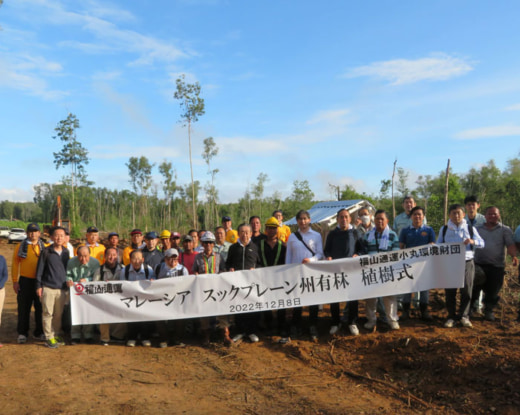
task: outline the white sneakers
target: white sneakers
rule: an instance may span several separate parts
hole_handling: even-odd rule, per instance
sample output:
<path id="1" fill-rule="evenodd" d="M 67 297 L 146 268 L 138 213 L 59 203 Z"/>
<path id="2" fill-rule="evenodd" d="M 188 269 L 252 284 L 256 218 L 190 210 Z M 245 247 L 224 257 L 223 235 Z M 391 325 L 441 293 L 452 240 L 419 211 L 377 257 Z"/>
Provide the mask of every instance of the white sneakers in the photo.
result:
<path id="1" fill-rule="evenodd" d="M 398 322 L 396 321 L 389 321 L 388 326 L 389 324 L 389 327 L 393 330 L 399 330 L 400 328 L 400 326 Z"/>
<path id="2" fill-rule="evenodd" d="M 471 322 L 468 317 L 462 317 L 460 322 L 462 326 L 468 328 L 472 328 L 473 326 Z"/>
<path id="3" fill-rule="evenodd" d="M 17 343 L 20 344 L 25 344 L 27 341 L 27 337 L 25 335 L 19 334 L 17 339 Z"/>
<path id="4" fill-rule="evenodd" d="M 339 327 L 338 325 L 335 325 L 331 326 L 329 333 L 331 335 L 335 335 L 339 331 Z"/>
<path id="5" fill-rule="evenodd" d="M 352 324 L 348 326 L 350 333 L 354 336 L 358 336 L 360 334 L 359 331 L 359 330 L 356 324 Z"/>
<path id="6" fill-rule="evenodd" d="M 453 328 L 455 324 L 455 321 L 453 319 L 449 319 L 444 323 L 444 327 L 447 328 Z"/>
<path id="7" fill-rule="evenodd" d="M 472 328 L 473 326 L 469 318 L 467 317 L 462 317 L 460 321 L 461 326 L 468 328 Z M 453 328 L 455 325 L 455 320 L 453 319 L 449 319 L 444 323 L 444 327 L 447 328 Z"/>

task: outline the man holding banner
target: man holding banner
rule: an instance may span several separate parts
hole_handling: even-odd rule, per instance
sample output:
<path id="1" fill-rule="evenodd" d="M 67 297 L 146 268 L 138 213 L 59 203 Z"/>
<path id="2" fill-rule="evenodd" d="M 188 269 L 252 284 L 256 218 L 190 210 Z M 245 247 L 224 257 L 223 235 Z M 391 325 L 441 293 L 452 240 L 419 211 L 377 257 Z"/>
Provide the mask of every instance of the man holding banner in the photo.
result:
<path id="1" fill-rule="evenodd" d="M 300 209 L 296 216 L 298 226 L 299 230 L 290 235 L 287 243 L 286 264 L 305 264 L 318 261 L 324 259 L 322 240 L 321 235 L 317 232 L 311 229 L 311 220 L 309 212 Z M 319 309 L 319 305 L 313 305 L 309 307 L 309 328 L 310 336 L 312 341 L 318 341 L 317 321 Z M 291 332 L 291 337 L 295 338 L 301 335 L 302 331 L 302 307 L 293 308 L 293 314 Z"/>
<path id="2" fill-rule="evenodd" d="M 337 220 L 338 226 L 328 234 L 324 250 L 324 253 L 328 260 L 355 257 L 362 253 L 364 249 L 360 235 L 356 229 L 352 229 L 350 225 L 351 220 L 350 215 L 347 209 L 343 208 L 337 212 Z M 352 335 L 359 335 L 359 331 L 356 322 L 358 315 L 358 300 L 348 302 L 348 311 L 347 322 L 349 330 Z M 340 327 L 340 303 L 331 303 L 330 310 L 332 319 L 330 333 L 332 335 L 336 334 Z"/>
<path id="3" fill-rule="evenodd" d="M 376 254 L 382 252 L 395 251 L 399 250 L 399 240 L 397 235 L 388 225 L 389 221 L 385 210 L 377 210 L 375 214 L 375 228 L 371 231 L 365 234 L 364 241 L 368 255 Z M 396 330 L 400 329 L 397 312 L 397 299 L 395 295 L 383 297 L 383 302 L 387 316 L 388 324 L 392 330 Z M 376 314 L 377 302 L 377 298 L 366 299 L 366 311 L 368 322 L 363 326 L 369 330 L 374 330 L 377 320 Z"/>

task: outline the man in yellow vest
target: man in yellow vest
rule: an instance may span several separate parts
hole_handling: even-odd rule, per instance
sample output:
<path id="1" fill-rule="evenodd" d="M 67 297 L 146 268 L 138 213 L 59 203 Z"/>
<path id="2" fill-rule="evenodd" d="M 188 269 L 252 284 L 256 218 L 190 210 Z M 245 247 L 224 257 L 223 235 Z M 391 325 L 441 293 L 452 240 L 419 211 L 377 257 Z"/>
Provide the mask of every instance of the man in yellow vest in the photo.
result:
<path id="1" fill-rule="evenodd" d="M 22 344 L 27 342 L 30 323 L 31 308 L 34 306 L 34 310 L 35 328 L 33 334 L 36 339 L 44 340 L 42 321 L 42 306 L 39 298 L 36 294 L 36 273 L 38 260 L 45 245 L 40 238 L 41 234 L 39 224 L 32 223 L 27 226 L 27 238 L 14 248 L 12 264 L 12 278 L 14 291 L 17 295 L 18 309 L 18 321 L 17 325 L 18 339 L 18 343 Z"/>

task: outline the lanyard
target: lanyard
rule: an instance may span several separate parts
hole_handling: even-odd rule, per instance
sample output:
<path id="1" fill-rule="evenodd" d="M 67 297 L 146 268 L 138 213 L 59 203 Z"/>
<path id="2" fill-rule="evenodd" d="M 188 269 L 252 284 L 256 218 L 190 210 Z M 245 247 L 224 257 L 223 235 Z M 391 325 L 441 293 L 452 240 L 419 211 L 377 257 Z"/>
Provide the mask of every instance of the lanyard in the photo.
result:
<path id="1" fill-rule="evenodd" d="M 265 256 L 265 241 L 266 240 L 262 239 L 260 245 L 261 245 L 261 249 L 262 259 L 264 266 L 270 266 L 267 264 L 267 260 Z M 280 240 L 278 240 L 277 243 L 277 251 L 273 265 L 273 266 L 278 264 L 279 256 L 280 258 L 282 244 Z"/>
<path id="2" fill-rule="evenodd" d="M 208 274 L 213 274 L 215 273 L 216 257 L 215 255 L 212 255 L 211 264 L 208 262 L 208 259 L 204 254 L 203 257 L 205 268 L 205 273 Z"/>

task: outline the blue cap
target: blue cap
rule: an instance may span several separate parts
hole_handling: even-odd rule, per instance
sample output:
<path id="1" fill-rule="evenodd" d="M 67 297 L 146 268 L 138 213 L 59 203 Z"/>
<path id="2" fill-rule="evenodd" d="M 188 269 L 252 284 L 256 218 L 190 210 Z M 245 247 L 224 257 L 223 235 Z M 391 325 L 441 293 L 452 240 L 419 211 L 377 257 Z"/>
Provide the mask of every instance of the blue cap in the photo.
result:
<path id="1" fill-rule="evenodd" d="M 156 239 L 158 238 L 158 234 L 154 231 L 151 231 L 145 234 L 145 239 Z"/>

